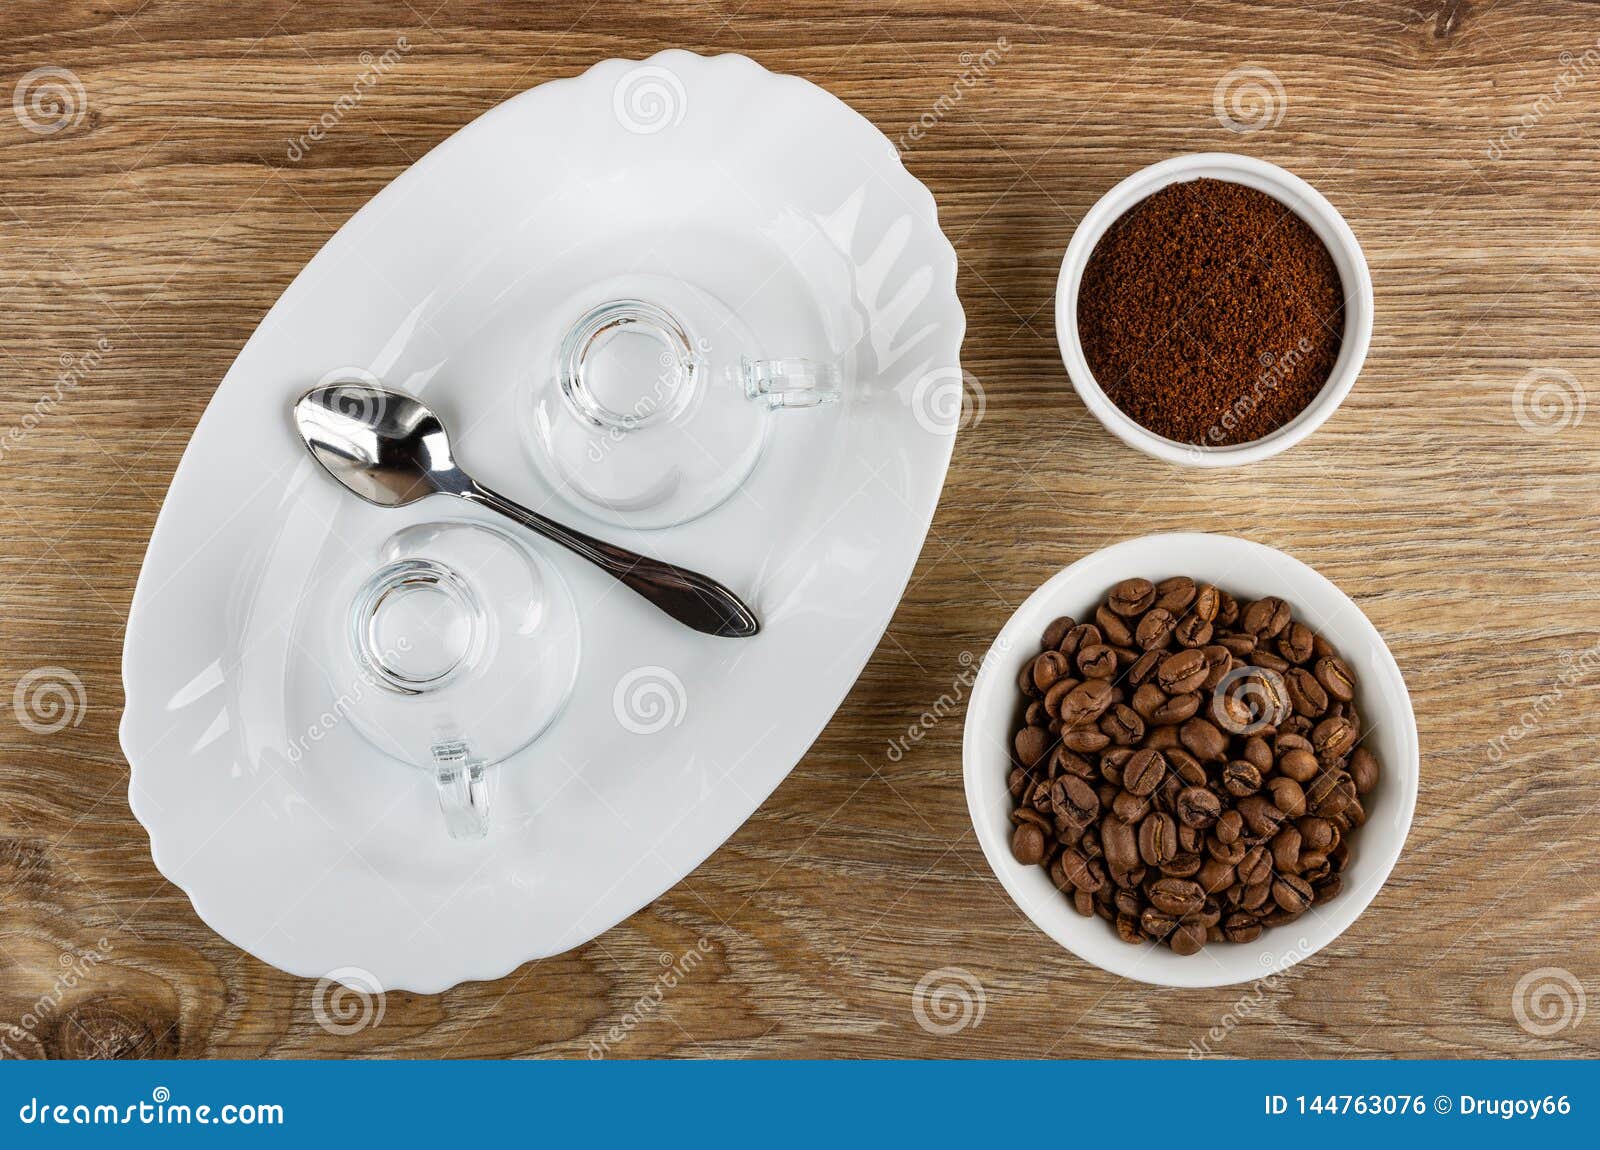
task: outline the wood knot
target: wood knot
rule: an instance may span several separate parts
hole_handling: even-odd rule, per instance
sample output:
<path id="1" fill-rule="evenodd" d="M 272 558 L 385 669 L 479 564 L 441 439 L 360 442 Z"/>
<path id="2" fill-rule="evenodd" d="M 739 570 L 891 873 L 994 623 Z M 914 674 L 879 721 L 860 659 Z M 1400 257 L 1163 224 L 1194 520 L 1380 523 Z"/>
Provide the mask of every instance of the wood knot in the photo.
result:
<path id="1" fill-rule="evenodd" d="M 1433 14 L 1434 28 L 1434 38 L 1441 41 L 1454 39 L 1472 10 L 1471 0 L 1440 0 Z"/>
<path id="2" fill-rule="evenodd" d="M 171 1059 L 179 1055 L 180 1036 L 177 1018 L 165 1017 L 145 1006 L 121 995 L 107 994 L 85 1000 L 62 1014 L 49 1040 L 48 1049 L 53 1057 L 64 1059 Z"/>

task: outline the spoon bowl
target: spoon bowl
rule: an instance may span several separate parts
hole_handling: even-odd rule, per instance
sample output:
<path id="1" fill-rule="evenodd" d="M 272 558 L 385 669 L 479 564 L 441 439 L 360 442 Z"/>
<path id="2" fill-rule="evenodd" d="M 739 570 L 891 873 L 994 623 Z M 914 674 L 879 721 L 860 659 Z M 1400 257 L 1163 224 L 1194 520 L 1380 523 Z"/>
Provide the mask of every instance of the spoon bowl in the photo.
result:
<path id="1" fill-rule="evenodd" d="M 444 425 L 430 409 L 410 396 L 353 383 L 336 383 L 311 389 L 293 407 L 299 433 L 316 459 L 334 478 L 363 499 L 378 506 L 400 507 L 440 491 L 457 494 L 470 482 L 454 463 Z"/>

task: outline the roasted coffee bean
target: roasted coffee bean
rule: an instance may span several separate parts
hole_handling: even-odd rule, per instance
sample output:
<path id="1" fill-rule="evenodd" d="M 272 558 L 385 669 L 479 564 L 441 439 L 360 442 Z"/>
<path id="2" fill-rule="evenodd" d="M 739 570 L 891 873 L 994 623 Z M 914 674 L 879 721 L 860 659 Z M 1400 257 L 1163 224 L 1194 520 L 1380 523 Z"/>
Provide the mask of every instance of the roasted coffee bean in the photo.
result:
<path id="1" fill-rule="evenodd" d="M 1205 893 L 1198 883 L 1185 879 L 1165 877 L 1156 880 L 1149 885 L 1147 894 L 1152 905 L 1166 913 L 1182 916 L 1199 911 L 1205 901 Z"/>
<path id="2" fill-rule="evenodd" d="M 1057 719 L 1061 718 L 1061 710 L 1065 697 L 1074 688 L 1079 685 L 1080 681 L 1072 677 L 1068 676 L 1057 680 L 1043 696 L 1044 705 L 1048 714 Z"/>
<path id="3" fill-rule="evenodd" d="M 1142 654 L 1130 665 L 1125 677 L 1128 683 L 1136 688 L 1152 681 L 1161 660 L 1165 653 L 1161 651 L 1147 651 Z"/>
<path id="4" fill-rule="evenodd" d="M 1339 815 L 1349 803 L 1350 794 L 1340 785 L 1347 777 L 1336 771 L 1325 771 L 1312 780 L 1305 792 L 1308 809 L 1315 815 L 1330 819 Z"/>
<path id="5" fill-rule="evenodd" d="M 1295 826 L 1286 826 L 1270 840 L 1269 846 L 1275 870 L 1281 873 L 1292 873 L 1298 871 L 1301 865 L 1302 835 Z"/>
<path id="6" fill-rule="evenodd" d="M 1224 919 L 1222 926 L 1223 936 L 1227 941 L 1237 943 L 1247 943 L 1256 941 L 1262 934 L 1263 928 L 1259 920 L 1247 913 L 1237 912 Z"/>
<path id="7" fill-rule="evenodd" d="M 1358 795 L 1364 796 L 1371 792 L 1377 784 L 1379 776 L 1379 767 L 1377 759 L 1370 750 L 1363 746 L 1359 746 L 1354 749 L 1349 760 L 1348 769 Z"/>
<path id="8" fill-rule="evenodd" d="M 1097 774 L 1096 768 L 1089 759 L 1059 744 L 1051 751 L 1048 762 L 1048 770 L 1051 777 L 1064 774 L 1073 775 L 1086 780 L 1095 778 Z"/>
<path id="9" fill-rule="evenodd" d="M 1151 725 L 1148 730 L 1144 746 L 1164 751 L 1181 747 L 1178 727 L 1170 724 Z"/>
<path id="10" fill-rule="evenodd" d="M 1178 926 L 1180 921 L 1178 917 L 1164 912 L 1153 907 L 1145 907 L 1140 916 L 1140 927 L 1148 937 L 1156 941 L 1164 941 Z"/>
<path id="11" fill-rule="evenodd" d="M 1274 638 L 1288 626 L 1291 618 L 1290 608 L 1284 600 L 1273 595 L 1253 602 L 1243 611 L 1240 629 L 1256 636 L 1258 640 Z"/>
<path id="12" fill-rule="evenodd" d="M 1078 848 L 1087 859 L 1099 859 L 1102 855 L 1102 851 L 1100 846 L 1098 829 L 1090 826 L 1081 837 Z"/>
<path id="13" fill-rule="evenodd" d="M 1056 780 L 1051 786 L 1051 800 L 1054 813 L 1069 825 L 1085 829 L 1099 816 L 1101 804 L 1097 792 L 1087 781 L 1072 775 L 1064 775 Z"/>
<path id="14" fill-rule="evenodd" d="M 1266 740 L 1254 734 L 1245 740 L 1240 758 L 1254 766 L 1264 776 L 1273 769 L 1274 764 L 1272 751 Z"/>
<path id="15" fill-rule="evenodd" d="M 1236 838 L 1225 843 L 1213 835 L 1207 843 L 1207 853 L 1210 858 L 1235 866 L 1242 861 L 1247 851 L 1245 844 Z"/>
<path id="16" fill-rule="evenodd" d="M 1338 840 L 1338 832 L 1329 820 L 1314 815 L 1302 819 L 1296 824 L 1301 833 L 1303 850 L 1324 852 L 1332 848 Z"/>
<path id="17" fill-rule="evenodd" d="M 1047 692 L 1051 685 L 1071 671 L 1067 658 L 1059 652 L 1054 650 L 1041 653 L 1033 662 L 1033 677 L 1035 685 L 1040 692 Z"/>
<path id="18" fill-rule="evenodd" d="M 1107 598 L 1106 605 L 1121 616 L 1135 616 L 1149 609 L 1156 600 L 1157 592 L 1155 585 L 1151 581 L 1141 578 L 1133 578 L 1122 581 L 1112 588 Z"/>
<path id="19" fill-rule="evenodd" d="M 1163 752 L 1170 768 L 1186 786 L 1205 786 L 1208 781 L 1206 770 L 1199 760 L 1182 747 L 1175 747 Z"/>
<path id="20" fill-rule="evenodd" d="M 1308 736 L 1313 725 L 1313 721 L 1303 716 L 1297 715 L 1290 715 L 1290 717 L 1279 724 L 1277 730 L 1281 733 Z"/>
<path id="21" fill-rule="evenodd" d="M 1122 769 L 1133 754 L 1132 748 L 1112 747 L 1101 753 L 1099 757 L 1099 768 L 1101 776 L 1120 787 L 1122 780 Z"/>
<path id="22" fill-rule="evenodd" d="M 1281 754 L 1277 761 L 1277 769 L 1283 775 L 1303 785 L 1313 779 L 1320 770 L 1320 766 L 1311 751 L 1295 748 Z"/>
<path id="23" fill-rule="evenodd" d="M 1047 649 L 1056 649 L 1069 632 L 1076 626 L 1075 620 L 1069 616 L 1060 616 L 1045 627 L 1042 638 L 1042 648 Z"/>
<path id="24" fill-rule="evenodd" d="M 1289 624 L 1278 637 L 1277 645 L 1279 654 L 1292 664 L 1301 664 L 1310 659 L 1313 653 L 1314 633 L 1305 624 L 1295 621 Z"/>
<path id="25" fill-rule="evenodd" d="M 1289 819 L 1297 819 L 1306 813 L 1306 798 L 1300 783 L 1283 775 L 1269 780 L 1266 785 L 1266 795 L 1279 810 Z"/>
<path id="26" fill-rule="evenodd" d="M 1110 683 L 1101 679 L 1089 679 L 1073 688 L 1061 701 L 1061 717 L 1064 723 L 1075 724 L 1096 721 L 1113 703 L 1113 689 Z"/>
<path id="27" fill-rule="evenodd" d="M 1022 766 L 1031 768 L 1039 762 L 1050 748 L 1052 741 L 1047 731 L 1038 726 L 1026 726 L 1017 733 L 1014 743 L 1017 759 Z"/>
<path id="28" fill-rule="evenodd" d="M 1022 823 L 1017 825 L 1013 833 L 1012 850 L 1016 860 L 1026 866 L 1036 865 L 1044 860 L 1046 848 L 1046 837 L 1042 830 L 1031 823 Z"/>
<path id="29" fill-rule="evenodd" d="M 1134 752 L 1123 771 L 1123 786 L 1134 795 L 1145 796 L 1152 794 L 1161 783 L 1167 772 L 1167 762 L 1161 752 L 1146 746 Z"/>
<path id="30" fill-rule="evenodd" d="M 1149 797 L 1136 796 L 1127 791 L 1123 790 L 1118 792 L 1111 805 L 1112 812 L 1119 818 L 1131 824 L 1137 824 L 1149 814 L 1152 805 Z"/>
<path id="31" fill-rule="evenodd" d="M 1263 837 L 1268 837 L 1275 834 L 1285 820 L 1284 813 L 1273 805 L 1269 800 L 1259 795 L 1251 795 L 1239 800 L 1237 808 L 1244 818 L 1247 827 L 1252 834 Z"/>
<path id="32" fill-rule="evenodd" d="M 1167 939 L 1167 943 L 1174 953 L 1183 956 L 1195 955 L 1202 949 L 1206 940 L 1206 929 L 1197 923 L 1188 921 L 1181 921 L 1178 926 Z"/>
<path id="33" fill-rule="evenodd" d="M 1272 671 L 1281 675 L 1289 669 L 1291 665 L 1289 661 L 1276 654 L 1258 647 L 1257 651 L 1250 657 L 1250 662 L 1260 668 Z"/>
<path id="34" fill-rule="evenodd" d="M 1021 806 L 1012 812 L 1011 821 L 1015 824 L 1030 823 L 1049 833 L 1053 829 L 1051 820 L 1031 805 Z"/>
<path id="35" fill-rule="evenodd" d="M 1318 718 L 1328 710 L 1329 700 L 1326 692 L 1310 671 L 1298 666 L 1292 668 L 1283 675 L 1289 700 L 1296 713 L 1311 718 Z"/>
<path id="36" fill-rule="evenodd" d="M 1230 634 L 1222 636 L 1217 639 L 1217 644 L 1227 649 L 1236 661 L 1248 661 L 1258 645 L 1255 636 L 1247 634 Z"/>
<path id="37" fill-rule="evenodd" d="M 1178 878 L 1189 878 L 1197 873 L 1206 860 L 1198 852 L 1190 851 L 1180 851 L 1174 858 L 1160 868 L 1163 875 Z"/>
<path id="38" fill-rule="evenodd" d="M 1132 696 L 1131 705 L 1142 717 L 1148 720 L 1152 719 L 1156 710 L 1166 703 L 1167 695 L 1153 683 L 1147 682 L 1137 687 Z"/>
<path id="39" fill-rule="evenodd" d="M 1232 668 L 1234 663 L 1233 656 L 1226 647 L 1214 643 L 1201 648 L 1202 653 L 1206 660 L 1207 673 L 1200 689 L 1206 691 L 1214 690 Z"/>
<path id="40" fill-rule="evenodd" d="M 1257 911 L 1269 903 L 1271 896 L 1271 884 L 1269 879 L 1251 884 L 1247 884 L 1240 900 L 1240 906 L 1244 909 L 1250 911 Z"/>
<path id="41" fill-rule="evenodd" d="M 1098 627 L 1091 623 L 1083 623 L 1072 628 L 1056 647 L 1067 658 L 1072 658 L 1084 647 L 1104 644 L 1104 636 Z"/>
<path id="42" fill-rule="evenodd" d="M 1240 862 L 1236 866 L 1237 879 L 1248 887 L 1266 883 L 1271 877 L 1272 865 L 1271 854 L 1265 846 L 1257 845 L 1247 850 Z"/>
<path id="43" fill-rule="evenodd" d="M 1270 595 L 1243 606 L 1221 589 L 1176 575 L 1157 584 L 1133 579 L 1096 607 L 1088 624 L 1062 615 L 1044 629 L 1042 651 L 1018 673 L 1025 723 L 1015 736 L 1006 786 L 1014 801 L 1012 851 L 1025 864 L 1042 866 L 1078 913 L 1105 918 L 1127 940 L 1153 939 L 1188 955 L 1206 942 L 1249 941 L 1339 892 L 1351 835 L 1368 817 L 1362 798 L 1378 789 L 1378 758 L 1360 743 L 1354 679 L 1333 646 L 1293 616 L 1287 603 Z"/>
<path id="44" fill-rule="evenodd" d="M 1295 875 L 1280 875 L 1273 881 L 1271 891 L 1273 899 L 1283 911 L 1293 914 L 1302 913 L 1309 907 L 1314 897 L 1314 892 L 1310 884 L 1304 879 Z"/>
<path id="45" fill-rule="evenodd" d="M 1180 820 L 1188 826 L 1198 828 L 1208 827 L 1215 823 L 1222 811 L 1221 799 L 1210 790 L 1200 786 L 1189 786 L 1179 793 L 1176 805 L 1176 811 Z"/>
<path id="46" fill-rule="evenodd" d="M 1096 611 L 1096 624 L 1102 632 L 1107 643 L 1119 646 L 1131 646 L 1134 642 L 1134 631 L 1129 622 L 1103 603 Z"/>
<path id="47" fill-rule="evenodd" d="M 1358 736 L 1357 730 L 1349 720 L 1340 715 L 1323 720 L 1313 729 L 1311 737 L 1312 746 L 1319 757 L 1325 759 L 1338 759 L 1349 753 L 1355 743 Z"/>
<path id="48" fill-rule="evenodd" d="M 1172 860 L 1178 852 L 1176 824 L 1170 815 L 1160 812 L 1153 812 L 1145 817 L 1139 825 L 1138 838 L 1140 855 L 1147 865 L 1159 867 Z"/>
<path id="49" fill-rule="evenodd" d="M 1064 745 L 1081 754 L 1086 754 L 1101 751 L 1110 744 L 1110 738 L 1096 727 L 1076 725 L 1063 731 L 1060 738 Z"/>
<path id="50" fill-rule="evenodd" d="M 1107 867 L 1114 878 L 1119 875 L 1126 875 L 1140 864 L 1134 827 L 1124 820 L 1112 816 L 1104 819 L 1100 825 L 1101 841 Z"/>
<path id="51" fill-rule="evenodd" d="M 1213 859 L 1207 859 L 1195 874 L 1194 879 L 1207 894 L 1216 894 L 1228 889 L 1236 880 L 1235 866 Z"/>
<path id="52" fill-rule="evenodd" d="M 1337 701 L 1348 703 L 1354 698 L 1355 684 L 1354 677 L 1347 665 L 1335 655 L 1318 659 L 1314 667 L 1315 676 L 1331 698 Z"/>
<path id="53" fill-rule="evenodd" d="M 1236 798 L 1241 798 L 1257 793 L 1262 785 L 1262 774 L 1254 765 L 1243 760 L 1236 760 L 1226 764 L 1221 771 L 1221 784 L 1228 794 Z"/>
<path id="54" fill-rule="evenodd" d="M 1204 682 L 1208 670 L 1204 652 L 1190 648 L 1175 652 L 1163 659 L 1157 670 L 1157 685 L 1169 695 L 1185 693 L 1199 689 Z"/>
<path id="55" fill-rule="evenodd" d="M 1060 862 L 1063 875 L 1076 889 L 1092 894 L 1105 886 L 1107 881 L 1103 867 L 1098 861 L 1089 859 L 1076 849 L 1069 849 L 1062 852 Z"/>
<path id="56" fill-rule="evenodd" d="M 1120 703 L 1114 705 L 1101 719 L 1100 728 L 1113 742 L 1125 746 L 1135 745 L 1144 735 L 1147 726 L 1139 713 L 1131 707 Z"/>
<path id="57" fill-rule="evenodd" d="M 1228 740 L 1216 726 L 1202 718 L 1191 718 L 1180 727 L 1180 738 L 1184 747 L 1203 762 L 1223 762 L 1226 758 Z"/>
<path id="58" fill-rule="evenodd" d="M 1200 649 L 1210 643 L 1213 636 L 1213 624 L 1191 614 L 1183 617 L 1172 632 L 1173 638 L 1185 649 Z"/>
<path id="59" fill-rule="evenodd" d="M 1193 579 L 1186 576 L 1175 576 L 1156 583 L 1156 593 L 1155 606 L 1163 608 L 1176 616 L 1184 613 L 1196 599 L 1197 585 Z"/>
<path id="60" fill-rule="evenodd" d="M 1145 652 L 1167 648 L 1179 619 L 1175 615 L 1163 607 L 1154 607 L 1140 619 L 1135 632 L 1136 643 Z"/>
<path id="61" fill-rule="evenodd" d="M 1075 889 L 1067 879 L 1063 869 L 1063 852 L 1057 855 L 1048 865 L 1047 872 L 1053 884 L 1061 892 L 1070 896 Z"/>
<path id="62" fill-rule="evenodd" d="M 1101 644 L 1080 648 L 1075 657 L 1075 661 L 1078 672 L 1085 679 L 1110 679 L 1114 677 L 1118 666 L 1115 649 L 1107 645 Z"/>
<path id="63" fill-rule="evenodd" d="M 1182 724 L 1199 712 L 1202 696 L 1197 690 L 1182 694 L 1178 694 L 1164 700 L 1149 717 L 1152 722 L 1163 725 L 1173 725 Z"/>

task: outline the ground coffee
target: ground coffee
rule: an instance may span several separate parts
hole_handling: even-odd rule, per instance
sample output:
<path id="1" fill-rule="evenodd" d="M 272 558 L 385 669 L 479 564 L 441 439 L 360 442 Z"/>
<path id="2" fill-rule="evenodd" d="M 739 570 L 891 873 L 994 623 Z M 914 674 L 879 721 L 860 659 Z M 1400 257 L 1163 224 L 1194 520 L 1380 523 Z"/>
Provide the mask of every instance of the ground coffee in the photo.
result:
<path id="1" fill-rule="evenodd" d="M 1354 674 L 1330 644 L 1295 617 L 1286 601 L 1272 596 L 1244 604 L 1218 588 L 1180 576 L 1163 580 L 1129 579 L 1112 588 L 1089 621 L 1059 618 L 1043 634 L 1043 650 L 1020 673 L 1024 714 L 1014 739 L 1009 788 L 1014 799 L 1012 852 L 1020 863 L 1042 866 L 1080 914 L 1104 917 L 1127 943 L 1159 942 L 1186 956 L 1210 941 L 1253 942 L 1268 927 L 1291 921 L 1339 892 L 1353 834 L 1367 819 L 1365 804 L 1379 781 L 1379 761 L 1362 743 Z"/>
<path id="2" fill-rule="evenodd" d="M 1205 446 L 1226 446 L 1260 438 L 1293 419 L 1323 388 L 1338 356 L 1344 321 L 1343 288 L 1334 260 L 1309 225 L 1273 197 L 1240 184 L 1209 178 L 1170 184 L 1132 208 L 1109 228 L 1089 258 L 1080 287 L 1077 319 L 1083 352 L 1098 384 L 1115 405 L 1147 429 L 1174 440 Z"/>

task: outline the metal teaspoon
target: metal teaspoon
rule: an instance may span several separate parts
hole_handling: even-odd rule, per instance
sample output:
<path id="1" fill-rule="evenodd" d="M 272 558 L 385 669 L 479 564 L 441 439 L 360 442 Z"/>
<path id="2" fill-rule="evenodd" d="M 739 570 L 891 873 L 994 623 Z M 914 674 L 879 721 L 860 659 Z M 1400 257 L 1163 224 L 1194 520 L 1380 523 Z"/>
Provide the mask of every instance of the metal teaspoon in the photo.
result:
<path id="1" fill-rule="evenodd" d="M 722 584 L 704 575 L 634 553 L 583 534 L 524 507 L 475 481 L 455 464 L 444 425 L 430 409 L 410 395 L 365 384 L 339 383 L 313 388 L 293 406 L 296 425 L 312 455 L 341 484 L 370 503 L 385 507 L 401 507 L 433 494 L 452 495 L 492 509 L 589 560 L 677 620 L 698 631 L 724 637 L 748 637 L 757 634 L 761 625 L 752 610 Z"/>

